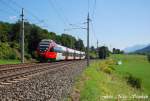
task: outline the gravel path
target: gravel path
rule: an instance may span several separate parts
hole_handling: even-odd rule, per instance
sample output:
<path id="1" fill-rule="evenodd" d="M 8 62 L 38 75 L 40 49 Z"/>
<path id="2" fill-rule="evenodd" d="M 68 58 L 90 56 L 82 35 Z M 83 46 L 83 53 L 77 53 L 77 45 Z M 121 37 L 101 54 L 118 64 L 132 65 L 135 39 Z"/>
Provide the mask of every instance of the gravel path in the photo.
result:
<path id="1" fill-rule="evenodd" d="M 74 65 L 66 66 L 64 66 L 64 67 L 54 71 L 48 71 L 44 73 L 33 76 L 29 78 L 22 78 L 10 83 L 10 82 L 0 85 L 0 101 L 63 101 L 63 100 L 69 93 L 74 82 L 74 78 L 81 73 L 86 66 L 86 61 L 78 61 L 74 62 Z"/>

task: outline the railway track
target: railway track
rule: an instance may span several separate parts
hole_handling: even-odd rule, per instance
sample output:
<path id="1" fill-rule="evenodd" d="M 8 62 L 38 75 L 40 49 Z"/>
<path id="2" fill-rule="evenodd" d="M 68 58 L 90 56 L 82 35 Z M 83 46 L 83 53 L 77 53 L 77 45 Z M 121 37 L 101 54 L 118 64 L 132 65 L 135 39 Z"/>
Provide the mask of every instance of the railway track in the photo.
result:
<path id="1" fill-rule="evenodd" d="M 38 64 L 34 63 L 28 64 L 10 65 L 0 65 L 0 85 L 7 84 L 9 84 L 13 82 L 18 82 L 18 80 L 25 79 L 29 78 L 35 75 L 39 75 L 40 73 L 51 72 L 51 73 L 65 67 L 70 65 L 74 65 L 78 62 L 80 61 L 63 61 L 63 62 L 47 63 L 36 63 Z M 80 62 L 83 61 L 82 59 Z"/>

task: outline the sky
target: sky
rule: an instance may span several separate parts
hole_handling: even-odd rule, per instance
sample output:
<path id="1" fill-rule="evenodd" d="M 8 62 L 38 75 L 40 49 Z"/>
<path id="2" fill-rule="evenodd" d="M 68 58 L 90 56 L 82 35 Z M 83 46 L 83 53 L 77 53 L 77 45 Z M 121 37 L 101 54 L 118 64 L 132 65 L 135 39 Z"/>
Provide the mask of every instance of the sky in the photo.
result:
<path id="1" fill-rule="evenodd" d="M 87 33 L 85 29 L 80 29 L 82 28 L 86 28 L 86 24 L 87 14 L 89 10 L 91 22 L 90 23 L 90 46 L 92 45 L 96 47 L 96 43 L 98 39 L 99 45 L 100 46 L 105 45 L 109 47 L 110 48 L 114 48 L 112 47 L 123 49 L 129 46 L 135 45 L 138 44 L 149 44 L 150 42 L 150 0 L 89 0 L 89 4 L 87 0 L 0 0 L 0 21 L 4 21 L 12 23 L 16 22 L 20 17 L 21 10 L 22 6 L 25 10 L 24 11 L 25 18 L 26 20 L 50 31 L 56 32 L 58 34 L 67 33 L 83 40 L 85 45 L 86 45 L 86 39 Z M 73 29 L 75 28 L 80 28 L 78 29 Z"/>

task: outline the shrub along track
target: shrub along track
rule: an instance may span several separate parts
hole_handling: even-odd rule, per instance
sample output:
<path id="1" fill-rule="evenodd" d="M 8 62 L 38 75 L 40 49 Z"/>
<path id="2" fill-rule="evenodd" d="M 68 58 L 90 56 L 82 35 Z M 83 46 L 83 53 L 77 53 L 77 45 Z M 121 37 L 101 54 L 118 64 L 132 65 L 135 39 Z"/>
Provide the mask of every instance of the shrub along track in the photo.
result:
<path id="1" fill-rule="evenodd" d="M 83 60 L 79 60 L 81 61 L 66 61 L 51 63 L 40 63 L 36 64 L 34 63 L 28 64 L 8 65 L 0 65 L 0 99 L 11 100 L 46 100 L 55 99 L 56 101 L 62 99 L 63 95 L 67 95 L 61 90 L 67 91 L 73 82 L 74 77 L 80 73 L 86 65 L 86 62 Z M 46 84 L 48 84 L 47 86 L 51 88 L 45 89 L 44 89 L 44 93 L 38 92 L 41 90 L 43 90 L 43 89 L 40 85 Z M 29 88 L 33 86 L 35 87 L 36 84 L 36 89 L 33 90 L 33 88 L 29 89 Z M 60 88 L 60 83 L 62 83 L 61 86 Z M 28 90 L 26 89 L 23 88 L 28 88 Z M 20 92 L 22 92 L 22 93 L 21 95 Z M 27 92 L 25 93 L 24 94 L 23 92 Z M 45 82 L 45 83 L 43 83 L 41 82 Z M 38 97 L 35 96 L 38 95 Z M 59 89 L 58 87 L 59 84 Z M 66 88 L 63 87 L 65 86 Z M 28 93 L 33 93 L 31 94 Z M 18 90 L 19 88 L 19 92 Z"/>

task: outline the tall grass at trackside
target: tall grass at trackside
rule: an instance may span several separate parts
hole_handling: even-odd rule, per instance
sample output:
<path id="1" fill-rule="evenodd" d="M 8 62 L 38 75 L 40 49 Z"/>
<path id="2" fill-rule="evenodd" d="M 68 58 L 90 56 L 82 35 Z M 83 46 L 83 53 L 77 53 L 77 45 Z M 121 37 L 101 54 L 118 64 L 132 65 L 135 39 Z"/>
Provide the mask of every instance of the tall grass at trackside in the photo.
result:
<path id="1" fill-rule="evenodd" d="M 0 64 L 17 64 L 21 62 L 18 60 L 8 60 L 0 59 Z"/>
<path id="2" fill-rule="evenodd" d="M 77 80 L 77 81 L 74 87 L 73 86 L 73 91 L 70 98 L 71 99 L 74 101 L 110 101 L 115 101 L 120 98 L 117 97 L 119 96 L 123 96 L 130 97 L 135 94 L 138 95 L 142 95 L 143 93 L 142 91 L 132 87 L 129 85 L 128 85 L 126 80 L 120 75 L 116 73 L 113 67 L 114 65 L 115 67 L 115 63 L 113 63 L 112 59 L 108 60 L 97 61 L 91 64 Z M 105 69 L 108 68 L 112 71 L 110 72 L 106 72 Z M 107 96 L 112 97 L 114 98 L 105 98 L 105 99 L 103 98 Z M 137 99 L 132 99 L 130 101 L 134 101 Z M 120 101 L 122 100 L 117 100 Z M 111 68 L 113 69 L 110 69 Z M 74 100 L 75 99 L 77 100 Z"/>
<path id="3" fill-rule="evenodd" d="M 122 65 L 118 65 L 114 66 L 116 67 L 116 72 L 117 72 L 122 75 L 125 76 L 127 74 L 132 74 L 133 76 L 138 78 L 141 79 L 142 83 L 142 85 L 144 92 L 145 92 L 150 95 L 150 63 L 148 61 L 146 56 L 142 55 L 113 55 L 112 58 L 114 58 L 116 60 L 120 60 L 122 61 Z"/>

